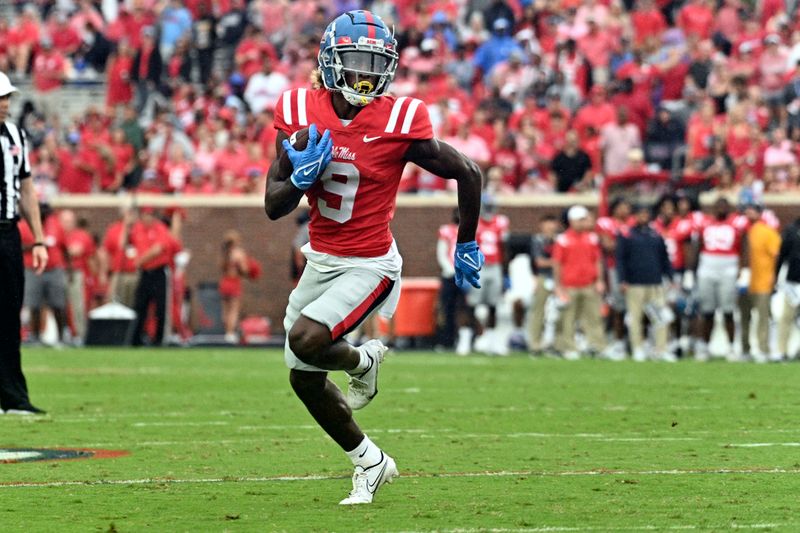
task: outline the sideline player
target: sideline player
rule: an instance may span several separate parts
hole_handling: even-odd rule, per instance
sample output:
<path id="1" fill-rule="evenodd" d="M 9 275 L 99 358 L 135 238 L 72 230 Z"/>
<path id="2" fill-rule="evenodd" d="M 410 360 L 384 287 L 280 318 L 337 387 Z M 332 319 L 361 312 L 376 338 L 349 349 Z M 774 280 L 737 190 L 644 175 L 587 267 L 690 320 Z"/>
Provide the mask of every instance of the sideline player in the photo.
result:
<path id="1" fill-rule="evenodd" d="M 318 62 L 324 88 L 309 90 L 302 88 L 284 92 L 276 106 L 275 121 L 278 157 L 269 169 L 264 211 L 273 220 L 293 212 L 305 193 L 310 203 L 310 243 L 302 248 L 309 262 L 289 300 L 284 324 L 287 334 L 285 356 L 293 389 L 320 426 L 343 449 L 354 464 L 353 489 L 341 504 L 370 504 L 379 487 L 399 474 L 394 461 L 366 436 L 353 419 L 351 409 L 362 409 L 377 393 L 377 373 L 387 348 L 374 339 L 355 349 L 342 337 L 382 304 L 382 314 L 390 316 L 396 306 L 402 262 L 388 224 L 393 216 L 400 177 L 406 162 L 411 162 L 436 175 L 457 181 L 460 219 L 454 262 L 457 284 L 478 286 L 483 257 L 475 240 L 480 204 L 482 174 L 476 164 L 450 146 L 434 138 L 427 108 L 420 99 L 384 96 L 397 68 L 398 56 L 395 37 L 380 18 L 367 11 L 356 10 L 343 13 L 328 25 L 321 40 Z M 326 374 L 333 370 L 344 370 L 351 376 L 346 398 Z M 288 138 L 308 127 L 306 148 L 297 151 Z"/>
<path id="2" fill-rule="evenodd" d="M 708 346 L 714 326 L 715 311 L 720 310 L 723 314 L 727 336 L 732 350 L 734 343 L 734 313 L 737 301 L 737 279 L 739 275 L 742 234 L 734 223 L 735 215 L 731 215 L 731 206 L 728 200 L 723 197 L 716 200 L 712 216 L 707 217 L 699 231 L 699 258 L 697 268 L 697 278 L 698 294 L 702 319 L 702 340 L 695 350 L 695 359 L 703 361 L 709 358 Z"/>

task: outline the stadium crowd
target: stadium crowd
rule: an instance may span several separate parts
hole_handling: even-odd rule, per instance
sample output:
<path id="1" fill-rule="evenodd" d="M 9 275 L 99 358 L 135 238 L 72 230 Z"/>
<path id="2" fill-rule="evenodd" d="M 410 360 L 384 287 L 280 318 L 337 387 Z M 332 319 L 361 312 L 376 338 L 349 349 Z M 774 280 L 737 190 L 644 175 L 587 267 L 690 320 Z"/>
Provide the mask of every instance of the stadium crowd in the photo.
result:
<path id="1" fill-rule="evenodd" d="M 729 251 L 721 265 L 704 232 L 721 220 L 736 245 L 777 222 L 758 206 L 763 194 L 800 189 L 800 19 L 782 1 L 696 0 L 481 0 L 376 1 L 256 0 L 17 0 L 0 20 L 0 69 L 33 86 L 19 116 L 32 142 L 33 176 L 41 196 L 137 191 L 173 194 L 263 194 L 265 172 L 275 155 L 274 107 L 284 90 L 311 84 L 320 37 L 331 14 L 366 6 L 396 28 L 401 60 L 391 92 L 418 97 L 427 103 L 436 134 L 475 160 L 486 173 L 490 194 L 592 191 L 614 176 L 668 173 L 730 195 L 749 208 L 739 215 L 700 215 L 676 198 L 673 215 L 664 214 L 664 201 L 651 212 L 619 202 L 594 224 L 591 213 L 576 205 L 562 220 L 545 218 L 530 253 L 538 282 L 530 302 L 520 296 L 512 319 L 521 329 L 527 305 L 533 328 L 525 337 L 530 350 L 553 349 L 568 359 L 585 353 L 644 358 L 642 318 L 650 323 L 656 357 L 670 361 L 680 350 L 705 356 L 710 333 L 709 307 L 722 308 L 730 341 L 733 337 L 733 307 L 740 302 L 743 325 L 754 307 L 762 318 L 776 279 L 752 276 L 754 258 Z M 79 339 L 85 310 L 127 288 L 130 306 L 145 308 L 165 290 L 159 271 L 178 263 L 180 215 L 173 213 L 163 229 L 144 211 L 140 220 L 122 219 L 130 234 L 110 238 L 113 251 L 79 233 L 80 225 L 67 213 L 49 217 L 67 257 L 52 264 L 64 274 L 51 276 L 72 298 L 45 289 L 27 299 L 35 327 L 42 298 Z M 450 312 L 443 344 L 464 351 L 484 344 L 505 351 L 505 343 L 490 342 L 497 300 L 504 291 L 508 257 L 502 245 L 508 224 L 497 219 L 481 245 L 487 256 L 486 292 L 467 294 L 466 313 Z M 64 116 L 63 89 L 101 80 L 107 96 L 78 116 Z M 446 192 L 446 183 L 409 164 L 400 191 L 426 193 Z M 249 269 L 233 235 L 221 262 L 231 278 L 247 277 Z M 785 342 L 772 349 L 762 342 L 765 320 L 758 318 L 759 346 L 753 351 L 743 336 L 742 355 L 788 355 Z M 716 271 L 738 275 L 750 267 L 751 280 L 715 285 Z M 482 304 L 490 310 L 484 324 L 477 323 L 469 310 Z M 794 317 L 796 297 L 788 295 L 786 317 Z M 171 313 L 156 305 L 159 325 Z M 598 319 L 600 308 L 608 308 L 606 328 Z M 239 283 L 230 282 L 229 298 L 240 293 Z M 795 327 L 789 318 L 781 320 L 781 332 Z M 138 324 L 136 342 L 142 342 L 145 324 Z M 659 263 L 661 245 L 670 259 Z M 576 344 L 575 325 L 585 338 Z M 440 260 L 445 281 L 450 270 Z"/>
<path id="2" fill-rule="evenodd" d="M 333 13 L 366 6 L 395 27 L 402 55 L 392 92 L 417 96 L 428 104 L 436 133 L 476 160 L 502 191 L 579 191 L 595 189 L 607 175 L 660 170 L 695 176 L 722 190 L 785 191 L 800 187 L 797 141 L 800 137 L 800 25 L 781 0 L 758 2 L 723 1 L 519 0 L 336 1 L 298 0 L 97 0 L 15 1 L 16 10 L 0 22 L 0 69 L 33 81 L 34 96 L 21 117 L 34 142 L 35 175 L 41 191 L 72 193 L 107 192 L 131 189 L 182 194 L 261 193 L 264 172 L 274 155 L 273 107 L 284 89 L 309 85 L 324 24 Z M 107 100 L 77 117 L 63 116 L 60 96 L 63 84 L 105 79 Z M 410 166 L 400 189 L 405 192 L 436 192 L 447 185 Z"/>

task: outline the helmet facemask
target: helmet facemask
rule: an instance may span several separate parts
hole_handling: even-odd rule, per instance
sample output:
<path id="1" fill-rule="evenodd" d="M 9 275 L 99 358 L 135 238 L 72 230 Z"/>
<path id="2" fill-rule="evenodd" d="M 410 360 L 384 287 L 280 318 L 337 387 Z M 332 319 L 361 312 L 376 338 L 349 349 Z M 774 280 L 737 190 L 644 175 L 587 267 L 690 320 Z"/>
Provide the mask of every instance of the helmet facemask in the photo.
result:
<path id="1" fill-rule="evenodd" d="M 327 89 L 340 91 L 350 105 L 365 106 L 375 98 L 384 95 L 394 76 L 398 61 L 398 55 L 396 51 L 385 46 L 383 40 L 360 37 L 358 43 L 348 43 L 334 44 L 321 50 L 318 58 L 321 69 L 332 72 L 332 76 L 322 76 Z M 331 77 L 334 85 L 330 87 L 329 78 Z"/>

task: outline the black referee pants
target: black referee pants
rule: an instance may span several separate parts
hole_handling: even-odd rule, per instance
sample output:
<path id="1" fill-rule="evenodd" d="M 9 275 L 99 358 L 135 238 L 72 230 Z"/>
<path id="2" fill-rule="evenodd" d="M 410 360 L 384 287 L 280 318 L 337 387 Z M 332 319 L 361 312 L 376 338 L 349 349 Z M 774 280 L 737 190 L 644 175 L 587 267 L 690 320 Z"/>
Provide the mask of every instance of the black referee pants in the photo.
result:
<path id="1" fill-rule="evenodd" d="M 3 223 L 0 226 L 0 407 L 4 410 L 23 407 L 29 404 L 27 385 L 21 368 L 20 335 L 20 314 L 23 302 L 24 280 L 24 272 L 20 236 L 16 223 L 9 224 Z"/>
<path id="2" fill-rule="evenodd" d="M 162 344 L 166 320 L 167 300 L 167 279 L 165 267 L 142 271 L 140 277 L 135 297 L 135 310 L 137 315 L 132 342 L 133 346 L 142 346 L 144 342 L 143 336 L 148 312 L 151 302 L 155 304 L 155 313 L 157 325 L 155 335 L 151 341 L 151 346 L 158 346 Z"/>

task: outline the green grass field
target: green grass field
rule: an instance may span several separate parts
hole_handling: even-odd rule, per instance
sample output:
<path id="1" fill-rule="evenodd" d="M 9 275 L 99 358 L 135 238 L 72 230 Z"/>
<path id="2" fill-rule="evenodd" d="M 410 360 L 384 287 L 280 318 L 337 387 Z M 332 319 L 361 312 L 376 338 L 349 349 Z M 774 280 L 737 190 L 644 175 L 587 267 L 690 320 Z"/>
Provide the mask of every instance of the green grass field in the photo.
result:
<path id="1" fill-rule="evenodd" d="M 129 456 L 112 459 L 0 464 L 0 532 L 15 531 L 480 531 L 727 530 L 735 527 L 769 531 L 800 531 L 800 365 L 622 363 L 473 357 L 413 353 L 391 354 L 381 372 L 381 395 L 356 417 L 371 438 L 396 458 L 402 477 L 383 488 L 370 506 L 340 508 L 336 503 L 349 492 L 352 468 L 346 457 L 317 427 L 290 390 L 281 353 L 275 350 L 195 350 L 29 350 L 23 355 L 33 401 L 52 413 L 42 418 L 0 416 L 0 447 L 62 447 L 130 450 Z"/>

